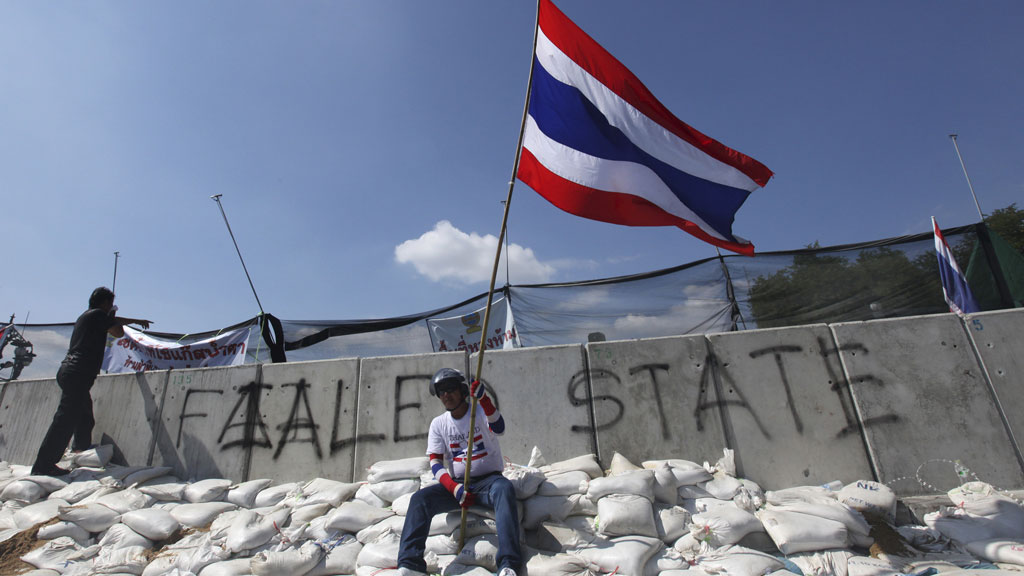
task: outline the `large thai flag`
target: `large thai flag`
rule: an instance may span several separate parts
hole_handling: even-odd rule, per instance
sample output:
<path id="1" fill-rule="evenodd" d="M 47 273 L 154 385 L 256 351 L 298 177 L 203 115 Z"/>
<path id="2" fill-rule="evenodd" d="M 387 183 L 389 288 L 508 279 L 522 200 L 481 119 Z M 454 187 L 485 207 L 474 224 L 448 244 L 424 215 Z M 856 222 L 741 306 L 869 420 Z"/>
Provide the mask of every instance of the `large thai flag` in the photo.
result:
<path id="1" fill-rule="evenodd" d="M 944 238 L 935 218 L 932 219 L 935 247 L 937 254 L 939 272 L 941 279 L 944 297 L 952 312 L 962 316 L 976 312 L 980 310 L 966 281 L 952 254 L 948 245 Z"/>
<path id="2" fill-rule="evenodd" d="M 678 119 L 624 66 L 555 7 L 550 0 L 541 0 L 537 43 L 529 106 L 518 177 L 556 206 L 577 216 L 629 226 L 676 226 L 705 241 L 742 254 L 753 255 L 754 246 L 731 232 L 734 215 L 752 191 L 766 184 L 773 173 L 761 163 L 710 138 Z"/>

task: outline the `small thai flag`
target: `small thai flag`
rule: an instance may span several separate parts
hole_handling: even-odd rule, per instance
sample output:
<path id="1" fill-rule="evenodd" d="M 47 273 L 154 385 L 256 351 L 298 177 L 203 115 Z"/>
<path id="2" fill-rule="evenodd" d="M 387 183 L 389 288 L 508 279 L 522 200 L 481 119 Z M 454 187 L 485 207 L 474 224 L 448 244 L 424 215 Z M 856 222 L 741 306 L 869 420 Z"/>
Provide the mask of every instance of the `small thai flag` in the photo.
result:
<path id="1" fill-rule="evenodd" d="M 952 312 L 962 317 L 966 315 L 980 311 L 963 274 L 958 266 L 938 225 L 936 219 L 932 217 L 935 247 L 937 254 L 938 264 L 942 285 L 944 297 Z"/>

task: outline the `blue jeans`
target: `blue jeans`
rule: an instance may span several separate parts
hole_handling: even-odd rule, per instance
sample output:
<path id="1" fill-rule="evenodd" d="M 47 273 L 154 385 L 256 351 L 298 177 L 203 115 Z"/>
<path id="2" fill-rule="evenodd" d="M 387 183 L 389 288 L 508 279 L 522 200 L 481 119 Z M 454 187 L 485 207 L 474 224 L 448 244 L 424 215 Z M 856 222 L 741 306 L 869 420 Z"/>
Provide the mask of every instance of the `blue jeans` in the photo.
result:
<path id="1" fill-rule="evenodd" d="M 519 538 L 519 522 L 516 495 L 512 483 L 498 472 L 471 481 L 470 491 L 475 497 L 476 503 L 492 508 L 495 512 L 498 538 L 498 551 L 497 560 L 498 570 L 508 567 L 519 572 L 521 563 L 521 552 Z M 438 483 L 416 491 L 411 499 L 402 533 L 398 561 L 398 566 L 421 572 L 426 572 L 426 564 L 424 560 L 425 545 L 433 515 L 459 509 L 459 504 L 447 489 Z"/>

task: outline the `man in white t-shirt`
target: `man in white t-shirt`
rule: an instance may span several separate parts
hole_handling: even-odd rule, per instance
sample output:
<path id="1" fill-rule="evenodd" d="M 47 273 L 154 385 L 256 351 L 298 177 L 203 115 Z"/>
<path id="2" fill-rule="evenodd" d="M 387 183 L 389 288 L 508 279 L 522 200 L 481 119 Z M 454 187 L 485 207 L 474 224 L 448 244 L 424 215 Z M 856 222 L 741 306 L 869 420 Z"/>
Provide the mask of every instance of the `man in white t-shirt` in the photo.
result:
<path id="1" fill-rule="evenodd" d="M 432 517 L 436 514 L 470 506 L 477 503 L 494 509 L 499 543 L 497 556 L 498 576 L 516 576 L 521 566 L 520 531 L 516 496 L 512 483 L 502 475 L 504 465 L 497 437 L 505 431 L 505 421 L 478 380 L 467 386 L 465 376 L 458 370 L 444 367 L 433 376 L 429 392 L 439 398 L 447 411 L 432 420 L 428 433 L 427 450 L 432 472 L 438 483 L 423 488 L 413 495 L 406 516 L 398 558 L 398 566 L 403 576 L 426 574 L 424 551 Z M 461 482 L 465 477 L 465 455 L 468 447 L 470 416 L 470 393 L 478 399 L 472 452 L 471 479 L 468 489 Z"/>

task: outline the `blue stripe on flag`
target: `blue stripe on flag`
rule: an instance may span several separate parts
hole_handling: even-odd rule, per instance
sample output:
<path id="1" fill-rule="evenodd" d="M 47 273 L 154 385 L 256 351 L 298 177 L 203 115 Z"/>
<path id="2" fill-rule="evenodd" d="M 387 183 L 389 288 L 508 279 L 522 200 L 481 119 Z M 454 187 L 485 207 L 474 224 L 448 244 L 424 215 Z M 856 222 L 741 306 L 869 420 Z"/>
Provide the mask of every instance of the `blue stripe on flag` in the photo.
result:
<path id="1" fill-rule="evenodd" d="M 665 183 L 677 198 L 725 238 L 736 241 L 731 232 L 734 215 L 749 195 L 749 191 L 714 183 L 682 171 L 652 156 L 637 146 L 617 128 L 611 125 L 606 118 L 578 89 L 555 80 L 536 59 L 529 112 L 542 132 L 549 138 L 561 144 L 592 156 L 609 160 L 634 162 L 648 167 Z"/>

